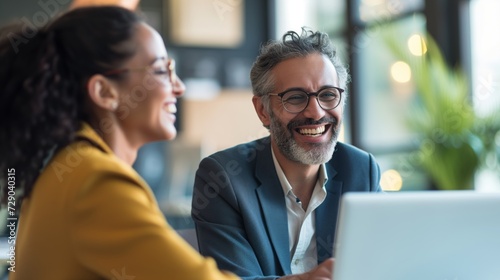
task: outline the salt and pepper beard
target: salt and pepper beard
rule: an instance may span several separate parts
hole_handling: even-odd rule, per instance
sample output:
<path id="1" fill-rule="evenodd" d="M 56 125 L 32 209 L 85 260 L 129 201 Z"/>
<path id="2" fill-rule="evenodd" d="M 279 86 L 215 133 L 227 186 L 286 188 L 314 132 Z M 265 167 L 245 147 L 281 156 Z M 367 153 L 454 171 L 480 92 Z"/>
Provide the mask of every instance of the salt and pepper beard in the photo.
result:
<path id="1" fill-rule="evenodd" d="M 291 161 L 297 162 L 308 165 L 315 165 L 328 162 L 332 157 L 337 141 L 340 127 L 337 119 L 332 117 L 324 117 L 317 121 L 310 119 L 292 120 L 286 125 L 279 120 L 271 109 L 270 116 L 270 132 L 282 154 Z M 327 143 L 306 143 L 310 147 L 306 148 L 302 147 L 298 144 L 293 136 L 293 132 L 298 126 L 311 125 L 317 125 L 319 124 L 331 124 L 332 136 Z"/>

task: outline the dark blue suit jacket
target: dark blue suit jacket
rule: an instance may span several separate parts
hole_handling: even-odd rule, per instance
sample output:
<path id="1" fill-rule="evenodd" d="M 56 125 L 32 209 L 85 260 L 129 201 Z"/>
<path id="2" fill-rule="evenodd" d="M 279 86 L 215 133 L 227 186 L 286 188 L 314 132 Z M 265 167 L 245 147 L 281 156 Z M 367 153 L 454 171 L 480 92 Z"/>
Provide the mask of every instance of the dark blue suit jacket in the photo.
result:
<path id="1" fill-rule="evenodd" d="M 287 216 L 285 199 L 281 185 L 275 170 L 271 152 L 270 138 L 266 137 L 249 143 L 239 145 L 212 155 L 202 160 L 196 174 L 192 207 L 192 214 L 196 227 L 200 252 L 215 259 L 220 269 L 231 271 L 244 279 L 274 279 L 278 276 L 291 274 Z M 333 255 L 333 245 L 341 195 L 346 192 L 357 191 L 380 191 L 380 170 L 372 155 L 346 144 L 338 143 L 332 159 L 326 165 L 328 180 L 326 185 L 327 195 L 325 200 L 316 210 L 316 233 L 319 263 Z"/>

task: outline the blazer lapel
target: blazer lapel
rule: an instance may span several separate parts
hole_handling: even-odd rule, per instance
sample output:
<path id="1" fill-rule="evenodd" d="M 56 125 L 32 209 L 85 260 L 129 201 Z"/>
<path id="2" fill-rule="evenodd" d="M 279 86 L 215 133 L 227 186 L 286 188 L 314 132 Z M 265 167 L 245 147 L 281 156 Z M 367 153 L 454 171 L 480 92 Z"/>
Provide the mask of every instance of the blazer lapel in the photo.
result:
<path id="1" fill-rule="evenodd" d="M 316 237 L 317 247 L 318 263 L 320 263 L 334 255 L 333 248 L 336 227 L 340 203 L 340 199 L 343 185 L 341 181 L 336 181 L 335 179 L 336 171 L 329 163 L 325 164 L 329 178 L 325 187 L 327 192 L 327 195 L 324 202 L 316 209 Z"/>
<path id="2" fill-rule="evenodd" d="M 282 269 L 285 274 L 291 274 L 289 245 L 288 224 L 285 201 L 283 191 L 276 173 L 272 157 L 270 142 L 266 141 L 263 149 L 257 153 L 256 164 L 256 176 L 260 181 L 260 185 L 256 190 L 257 196 L 259 200 L 262 211 L 263 211 L 264 221 L 270 239 Z"/>

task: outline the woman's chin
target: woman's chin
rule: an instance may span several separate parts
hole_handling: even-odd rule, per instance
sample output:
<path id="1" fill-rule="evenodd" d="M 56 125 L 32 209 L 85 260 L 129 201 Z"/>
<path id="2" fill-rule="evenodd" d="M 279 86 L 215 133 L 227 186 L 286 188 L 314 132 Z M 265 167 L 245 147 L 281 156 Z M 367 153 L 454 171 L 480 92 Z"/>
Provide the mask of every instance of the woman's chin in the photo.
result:
<path id="1" fill-rule="evenodd" d="M 174 128 L 170 128 L 164 131 L 164 139 L 162 140 L 166 140 L 169 141 L 175 139 L 177 135 L 177 130 Z"/>

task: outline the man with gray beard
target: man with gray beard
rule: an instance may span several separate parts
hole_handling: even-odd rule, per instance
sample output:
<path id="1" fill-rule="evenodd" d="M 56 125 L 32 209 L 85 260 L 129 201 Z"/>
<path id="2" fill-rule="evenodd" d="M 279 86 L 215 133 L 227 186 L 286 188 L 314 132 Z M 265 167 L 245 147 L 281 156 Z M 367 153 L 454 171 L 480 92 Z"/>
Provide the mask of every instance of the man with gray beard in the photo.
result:
<path id="1" fill-rule="evenodd" d="M 354 191 L 380 191 L 380 170 L 372 155 L 346 144 L 337 142 L 344 111 L 349 75 L 325 33 L 303 30 L 300 35 L 292 31 L 287 32 L 280 41 L 273 41 L 264 46 L 251 71 L 251 79 L 254 96 L 252 100 L 259 119 L 270 132 L 270 136 L 221 151 L 203 159 L 196 174 L 192 207 L 192 216 L 195 222 L 200 252 L 204 255 L 213 257 L 217 261 L 219 268 L 231 271 L 244 279 L 330 279 L 333 267 L 333 244 L 340 200 L 342 193 Z"/>

